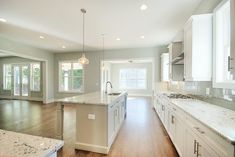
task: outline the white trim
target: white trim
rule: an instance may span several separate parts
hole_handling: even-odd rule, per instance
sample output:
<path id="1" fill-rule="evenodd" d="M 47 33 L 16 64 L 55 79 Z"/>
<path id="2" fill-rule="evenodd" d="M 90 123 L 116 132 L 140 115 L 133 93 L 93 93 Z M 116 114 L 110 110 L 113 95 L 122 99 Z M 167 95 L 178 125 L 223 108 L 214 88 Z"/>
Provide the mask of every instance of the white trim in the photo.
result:
<path id="1" fill-rule="evenodd" d="M 136 97 L 134 96 L 139 97 L 152 97 L 152 95 L 150 94 L 134 94 L 128 93 L 128 96 L 132 96 Z"/>
<path id="2" fill-rule="evenodd" d="M 81 143 L 77 142 L 75 144 L 75 148 L 81 150 L 96 152 L 97 153 L 108 154 L 109 150 L 109 148 L 104 146 L 96 145 L 89 144 L 85 143 Z"/>
<path id="3" fill-rule="evenodd" d="M 55 99 L 53 98 L 47 98 L 46 101 L 43 101 L 44 104 L 54 103 L 55 101 Z"/>
<path id="4" fill-rule="evenodd" d="M 6 99 L 19 100 L 23 100 L 36 101 L 43 101 L 43 99 L 42 98 L 34 97 L 22 97 L 8 96 L 0 96 L 1 99 Z"/>

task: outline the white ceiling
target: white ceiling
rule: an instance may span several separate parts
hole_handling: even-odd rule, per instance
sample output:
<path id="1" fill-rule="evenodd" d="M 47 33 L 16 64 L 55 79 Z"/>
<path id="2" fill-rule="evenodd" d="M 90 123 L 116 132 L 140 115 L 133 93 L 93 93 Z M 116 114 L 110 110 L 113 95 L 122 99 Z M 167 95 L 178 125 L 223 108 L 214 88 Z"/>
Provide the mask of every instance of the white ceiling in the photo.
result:
<path id="1" fill-rule="evenodd" d="M 36 1 L 32 0 L 0 0 L 0 18 L 4 18 L 8 21 L 5 23 L 0 22 L 0 36 L 8 38 L 40 48 L 46 49 L 55 52 L 77 51 L 81 50 L 82 38 L 82 15 L 80 11 L 81 7 L 87 10 L 85 17 L 86 25 L 85 36 L 86 50 L 93 50 L 102 49 L 102 41 L 101 34 L 105 33 L 105 48 L 108 49 L 131 48 L 140 47 L 150 47 L 168 44 L 182 27 L 183 25 L 202 0 L 40 0 Z M 143 2 L 148 5 L 148 9 L 144 11 L 139 10 L 140 6 Z M 41 35 L 45 36 L 45 39 L 39 39 L 40 34 Z M 66 49 L 61 49 L 62 45 L 66 45 Z M 117 37 L 121 39 L 120 41 L 115 40 Z M 139 37 L 145 35 L 144 39 Z"/>

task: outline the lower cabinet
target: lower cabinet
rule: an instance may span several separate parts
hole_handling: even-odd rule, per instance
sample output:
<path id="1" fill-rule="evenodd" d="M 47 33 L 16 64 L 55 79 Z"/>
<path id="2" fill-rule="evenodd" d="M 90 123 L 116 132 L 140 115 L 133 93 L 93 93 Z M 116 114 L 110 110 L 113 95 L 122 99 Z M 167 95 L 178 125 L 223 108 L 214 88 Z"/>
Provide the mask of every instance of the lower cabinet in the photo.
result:
<path id="1" fill-rule="evenodd" d="M 205 157 L 220 157 L 220 155 L 215 152 L 217 151 L 215 151 L 199 137 L 191 130 L 186 130 L 186 141 L 185 145 L 187 149 L 185 149 L 185 156 L 188 157 L 200 157 L 198 156 Z"/>
<path id="2" fill-rule="evenodd" d="M 167 101 L 161 97 L 159 97 L 156 102 L 157 102 L 155 107 L 156 111 L 166 130 L 180 157 L 235 157 L 235 151 L 234 146 L 225 140 L 217 134 L 213 132 L 208 128 L 189 115 L 181 109 L 169 101 Z"/>

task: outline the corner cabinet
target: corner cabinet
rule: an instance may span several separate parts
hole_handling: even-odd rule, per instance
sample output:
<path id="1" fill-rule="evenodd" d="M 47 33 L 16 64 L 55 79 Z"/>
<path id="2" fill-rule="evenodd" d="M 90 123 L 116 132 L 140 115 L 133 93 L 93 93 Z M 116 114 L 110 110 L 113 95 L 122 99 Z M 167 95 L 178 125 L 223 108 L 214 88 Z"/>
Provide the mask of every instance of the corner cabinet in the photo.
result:
<path id="1" fill-rule="evenodd" d="M 212 75 L 212 21 L 212 14 L 203 14 L 201 15 L 195 15 L 190 18 L 186 24 L 184 28 L 184 77 L 185 81 L 211 81 Z"/>

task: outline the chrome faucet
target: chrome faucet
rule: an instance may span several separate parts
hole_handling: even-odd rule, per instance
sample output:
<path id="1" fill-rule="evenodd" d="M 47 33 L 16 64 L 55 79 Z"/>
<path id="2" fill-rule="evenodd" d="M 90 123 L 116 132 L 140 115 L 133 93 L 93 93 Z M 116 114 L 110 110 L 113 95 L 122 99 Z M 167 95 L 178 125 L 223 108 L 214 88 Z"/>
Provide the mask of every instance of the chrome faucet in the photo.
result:
<path id="1" fill-rule="evenodd" d="M 109 83 L 110 85 L 110 87 L 113 88 L 112 83 L 109 81 L 106 82 L 106 87 L 105 92 L 107 95 L 107 89 Z"/>

